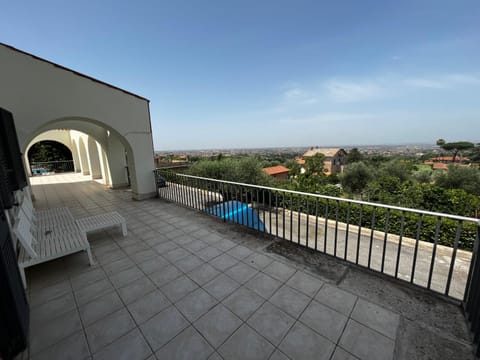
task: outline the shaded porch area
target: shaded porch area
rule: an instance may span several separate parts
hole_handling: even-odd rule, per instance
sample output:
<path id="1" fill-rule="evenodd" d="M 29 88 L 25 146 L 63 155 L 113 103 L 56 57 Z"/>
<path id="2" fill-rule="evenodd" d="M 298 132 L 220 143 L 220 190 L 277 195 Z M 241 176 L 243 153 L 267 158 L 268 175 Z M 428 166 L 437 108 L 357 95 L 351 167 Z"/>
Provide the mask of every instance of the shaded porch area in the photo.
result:
<path id="1" fill-rule="evenodd" d="M 248 233 L 245 229 L 159 199 L 133 201 L 130 190 L 111 190 L 78 174 L 64 174 L 31 179 L 36 208 L 68 206 L 76 218 L 116 210 L 127 219 L 128 237 L 123 237 L 119 228 L 88 235 L 97 266 L 89 267 L 86 254 L 81 253 L 30 268 L 27 273 L 31 318 L 30 347 L 23 357 L 33 359 L 257 359 L 420 359 L 473 358 L 469 332 L 459 305 L 424 291 L 358 269 L 318 253 L 318 266 L 313 267 L 295 259 L 302 256 L 282 256 L 283 241 Z"/>

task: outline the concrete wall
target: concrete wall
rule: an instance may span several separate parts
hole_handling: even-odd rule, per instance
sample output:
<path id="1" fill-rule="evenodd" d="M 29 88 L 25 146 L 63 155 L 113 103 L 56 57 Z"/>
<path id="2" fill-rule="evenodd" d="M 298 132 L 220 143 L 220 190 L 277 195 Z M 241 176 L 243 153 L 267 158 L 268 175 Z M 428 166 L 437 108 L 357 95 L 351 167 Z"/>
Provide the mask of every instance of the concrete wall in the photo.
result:
<path id="1" fill-rule="evenodd" d="M 127 154 L 132 186 L 133 197 L 139 199 L 155 195 L 153 175 L 153 146 L 148 101 L 144 99 L 114 88 L 41 60 L 30 55 L 14 50 L 0 43 L 0 78 L 2 82 L 0 89 L 0 106 L 13 113 L 21 147 L 23 152 L 34 137 L 47 130 L 62 128 L 81 131 L 91 136 L 102 145 L 112 169 L 114 160 L 109 158 L 112 152 L 108 150 L 109 137 L 122 144 Z"/>

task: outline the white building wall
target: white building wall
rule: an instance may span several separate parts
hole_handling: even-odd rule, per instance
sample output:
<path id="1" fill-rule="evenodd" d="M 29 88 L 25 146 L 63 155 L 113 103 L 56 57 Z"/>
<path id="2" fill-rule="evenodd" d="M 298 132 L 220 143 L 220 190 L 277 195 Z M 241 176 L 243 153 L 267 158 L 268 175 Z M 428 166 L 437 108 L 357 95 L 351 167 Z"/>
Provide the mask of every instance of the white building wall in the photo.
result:
<path id="1" fill-rule="evenodd" d="M 0 106 L 13 113 L 20 143 L 23 151 L 33 138 L 44 131 L 59 128 L 78 130 L 94 137 L 100 144 L 104 145 L 98 135 L 98 129 L 103 129 L 105 135 L 107 130 L 122 143 L 128 154 L 133 196 L 139 199 L 155 195 L 155 189 L 153 175 L 153 146 L 148 101 L 144 99 L 106 85 L 21 52 L 14 50 L 0 43 L 0 78 L 2 82 L 0 89 Z M 105 146 L 107 157 L 111 154 Z M 109 160 L 112 169 L 114 160 Z"/>

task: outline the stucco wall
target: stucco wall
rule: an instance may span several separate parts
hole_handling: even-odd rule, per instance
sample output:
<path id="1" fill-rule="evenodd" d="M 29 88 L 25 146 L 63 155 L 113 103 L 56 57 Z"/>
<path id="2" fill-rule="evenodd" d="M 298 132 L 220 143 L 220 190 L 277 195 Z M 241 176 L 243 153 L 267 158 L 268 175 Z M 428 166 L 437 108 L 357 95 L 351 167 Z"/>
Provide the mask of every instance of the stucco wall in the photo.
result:
<path id="1" fill-rule="evenodd" d="M 153 146 L 149 114 L 148 101 L 94 81 L 17 51 L 0 44 L 0 106 L 13 113 L 20 143 L 23 151 L 34 136 L 43 131 L 51 128 L 54 122 L 56 128 L 67 128 L 82 131 L 95 137 L 102 145 L 102 138 L 106 142 L 106 131 L 108 130 L 121 141 L 130 154 L 129 165 L 132 181 L 132 189 L 135 197 L 140 198 L 151 196 L 155 193 L 153 177 Z M 89 125 L 94 125 L 103 130 L 103 134 L 91 134 L 95 127 Z"/>

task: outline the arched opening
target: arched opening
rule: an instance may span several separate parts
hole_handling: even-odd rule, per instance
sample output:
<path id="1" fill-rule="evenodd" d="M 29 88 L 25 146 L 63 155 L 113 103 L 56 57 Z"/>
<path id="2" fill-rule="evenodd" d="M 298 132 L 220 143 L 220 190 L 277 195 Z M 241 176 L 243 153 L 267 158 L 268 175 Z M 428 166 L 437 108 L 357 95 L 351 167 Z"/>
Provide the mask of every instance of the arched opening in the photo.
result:
<path id="1" fill-rule="evenodd" d="M 67 146 L 60 142 L 51 140 L 44 140 L 34 143 L 28 150 L 27 156 L 30 169 L 32 175 L 41 175 L 55 173 L 74 172 L 75 170 L 72 151 Z"/>
<path id="2" fill-rule="evenodd" d="M 70 132 L 70 143 L 77 153 L 79 166 L 76 167 L 81 169 L 82 174 L 89 175 L 93 178 L 102 178 L 102 182 L 112 188 L 119 188 L 131 185 L 133 197 L 137 199 L 153 196 L 154 192 L 154 183 L 152 174 L 153 162 L 153 148 L 144 145 L 151 141 L 150 133 L 132 132 L 123 135 L 115 129 L 108 125 L 99 121 L 82 117 L 66 117 L 50 121 L 42 125 L 24 138 L 23 146 L 27 147 L 30 142 L 40 135 L 53 129 L 61 129 Z M 131 183 L 129 184 L 127 173 L 130 174 Z M 76 136 L 77 132 L 85 136 Z M 136 149 L 134 153 L 132 146 Z"/>

